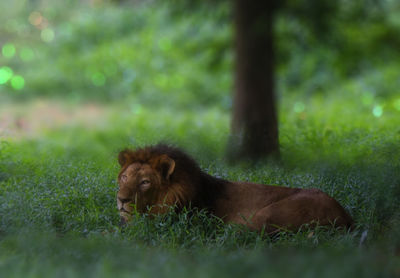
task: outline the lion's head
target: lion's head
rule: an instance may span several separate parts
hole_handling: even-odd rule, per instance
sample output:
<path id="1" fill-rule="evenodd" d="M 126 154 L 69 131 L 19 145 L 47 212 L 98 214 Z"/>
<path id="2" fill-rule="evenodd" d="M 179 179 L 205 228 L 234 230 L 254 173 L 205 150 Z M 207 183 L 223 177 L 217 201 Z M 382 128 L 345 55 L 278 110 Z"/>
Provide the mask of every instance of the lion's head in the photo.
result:
<path id="1" fill-rule="evenodd" d="M 150 146 L 133 150 L 126 149 L 119 154 L 118 158 L 121 169 L 118 176 L 119 189 L 117 195 L 117 205 L 120 215 L 122 224 L 130 220 L 132 214 L 135 209 L 139 213 L 159 214 L 167 212 L 172 205 L 176 210 L 180 210 L 185 206 L 189 206 L 203 208 L 210 208 L 214 207 L 214 200 L 220 196 L 221 189 L 225 181 L 214 178 L 203 172 L 194 160 L 188 155 L 180 149 L 163 144 L 159 144 L 154 146 Z"/>
<path id="2" fill-rule="evenodd" d="M 169 199 L 165 199 L 170 186 L 170 178 L 175 169 L 175 161 L 165 154 L 157 155 L 152 155 L 139 152 L 134 152 L 126 149 L 119 154 L 119 162 L 122 168 L 118 176 L 119 189 L 117 195 L 117 206 L 120 213 L 121 221 L 125 222 L 129 220 L 132 213 L 135 208 L 137 212 L 142 213 L 148 211 L 152 213 L 158 213 L 163 208 L 159 206 L 165 203 L 169 205 Z"/>

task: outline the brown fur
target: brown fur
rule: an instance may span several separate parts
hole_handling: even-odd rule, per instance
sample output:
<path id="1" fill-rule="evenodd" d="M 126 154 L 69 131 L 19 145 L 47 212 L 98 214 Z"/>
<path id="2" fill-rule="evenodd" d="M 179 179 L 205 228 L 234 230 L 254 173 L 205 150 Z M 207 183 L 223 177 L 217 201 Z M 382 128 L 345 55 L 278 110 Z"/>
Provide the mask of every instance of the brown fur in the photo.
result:
<path id="1" fill-rule="evenodd" d="M 264 227 L 268 233 L 277 232 L 280 228 L 295 230 L 306 224 L 333 225 L 349 228 L 354 224 L 352 219 L 338 202 L 318 189 L 304 189 L 273 186 L 243 182 L 232 182 L 210 176 L 201 170 L 195 161 L 179 149 L 162 144 L 135 150 L 125 150 L 120 153 L 118 158 L 121 168 L 118 178 L 118 182 L 120 187 L 117 196 L 117 203 L 122 222 L 129 221 L 134 205 L 139 213 L 148 212 L 154 214 L 165 213 L 169 206 L 175 206 L 179 209 L 189 205 L 202 209 L 206 209 L 226 222 L 243 224 L 255 230 L 260 230 Z"/>

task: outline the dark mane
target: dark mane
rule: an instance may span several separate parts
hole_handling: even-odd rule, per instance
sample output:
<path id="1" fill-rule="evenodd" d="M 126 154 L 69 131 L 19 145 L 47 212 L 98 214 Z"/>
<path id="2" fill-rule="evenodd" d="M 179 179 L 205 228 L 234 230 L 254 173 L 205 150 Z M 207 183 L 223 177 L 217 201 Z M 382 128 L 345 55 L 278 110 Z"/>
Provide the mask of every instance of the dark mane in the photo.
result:
<path id="1" fill-rule="evenodd" d="M 134 151 L 130 151 L 130 163 L 136 162 L 145 163 L 149 163 L 151 159 L 161 155 L 166 155 L 175 161 L 175 169 L 170 178 L 172 184 L 178 184 L 181 186 L 180 190 L 184 193 L 180 194 L 184 200 L 180 200 L 180 204 L 183 206 L 191 205 L 192 207 L 205 208 L 212 212 L 214 211 L 215 205 L 215 201 L 223 196 L 224 189 L 228 181 L 214 177 L 202 171 L 196 161 L 183 151 L 181 149 L 164 144 L 159 144 L 152 146 L 148 146 L 143 148 L 139 148 Z"/>

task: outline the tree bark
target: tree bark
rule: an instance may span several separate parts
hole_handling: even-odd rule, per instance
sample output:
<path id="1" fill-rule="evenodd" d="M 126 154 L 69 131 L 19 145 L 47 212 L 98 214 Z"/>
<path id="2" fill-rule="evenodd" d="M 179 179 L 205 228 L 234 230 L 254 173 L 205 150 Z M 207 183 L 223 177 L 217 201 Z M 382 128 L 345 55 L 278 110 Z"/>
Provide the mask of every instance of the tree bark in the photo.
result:
<path id="1" fill-rule="evenodd" d="M 235 92 L 234 96 L 230 153 L 234 159 L 245 157 L 254 160 L 272 155 L 279 155 L 278 127 L 274 91 L 274 62 L 273 33 L 273 0 L 235 0 L 234 13 L 236 38 L 235 45 L 236 58 L 235 73 Z"/>

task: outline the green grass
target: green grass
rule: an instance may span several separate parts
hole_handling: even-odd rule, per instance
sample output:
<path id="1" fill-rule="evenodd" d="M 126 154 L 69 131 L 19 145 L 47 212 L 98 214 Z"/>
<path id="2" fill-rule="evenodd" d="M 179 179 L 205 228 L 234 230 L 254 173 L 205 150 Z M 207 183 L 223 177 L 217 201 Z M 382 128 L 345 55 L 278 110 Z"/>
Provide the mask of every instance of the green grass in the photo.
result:
<path id="1" fill-rule="evenodd" d="M 40 237 L 33 237 L 28 241 L 12 238 L 3 241 L 0 250 L 10 252 L 6 260 L 1 256 L 2 268 L 9 277 L 130 277 L 222 277 L 352 277 L 390 277 L 394 265 L 390 262 L 384 260 L 384 253 L 377 251 L 373 253 L 362 250 L 338 250 L 326 252 L 326 250 L 320 249 L 310 251 L 289 249 L 280 251 L 268 250 L 250 250 L 238 249 L 233 252 L 223 251 L 219 248 L 212 250 L 191 250 L 179 251 L 156 248 L 150 248 L 113 238 L 109 239 L 94 237 L 87 239 L 56 238 L 52 236 L 47 236 L 45 241 Z"/>
<path id="2" fill-rule="evenodd" d="M 338 110 L 345 111 L 354 107 L 354 103 L 327 98 L 309 104 L 303 115 L 285 108 L 290 103 L 283 103 L 281 111 L 281 139 L 282 161 L 231 166 L 223 159 L 229 131 L 228 115 L 215 109 L 190 112 L 142 109 L 139 113 L 115 104 L 101 128 L 89 130 L 79 125 L 45 132 L 32 139 L 9 139 L 1 144 L 0 223 L 0 273 L 10 273 L 10 277 L 51 277 L 62 272 L 65 277 L 109 277 L 115 274 L 151 276 L 156 272 L 165 277 L 186 276 L 190 274 L 198 278 L 206 273 L 212 276 L 239 276 L 249 270 L 252 277 L 275 277 L 299 275 L 306 277 L 352 277 L 357 273 L 364 277 L 389 277 L 394 274 L 398 260 L 394 255 L 400 243 L 399 206 L 400 165 L 398 159 L 400 151 L 396 144 L 399 134 L 393 132 L 400 124 L 396 112 L 377 118 L 370 113 L 355 113 L 352 121 L 346 121 L 346 112 L 331 114 Z M 233 180 L 241 180 L 306 188 L 313 187 L 320 188 L 334 197 L 349 211 L 356 221 L 357 230 L 348 233 L 322 228 L 312 232 L 307 227 L 296 233 L 283 233 L 278 237 L 270 238 L 233 225 L 226 225 L 202 212 L 176 214 L 172 212 L 154 219 L 143 216 L 135 216 L 134 224 L 121 231 L 118 226 L 119 219 L 115 204 L 117 165 L 116 157 L 119 150 L 127 146 L 135 147 L 158 142 L 170 142 L 185 149 L 198 160 L 202 168 L 211 174 Z M 323 113 L 318 106 L 327 107 Z M 361 240 L 363 232 L 367 237 Z"/>

